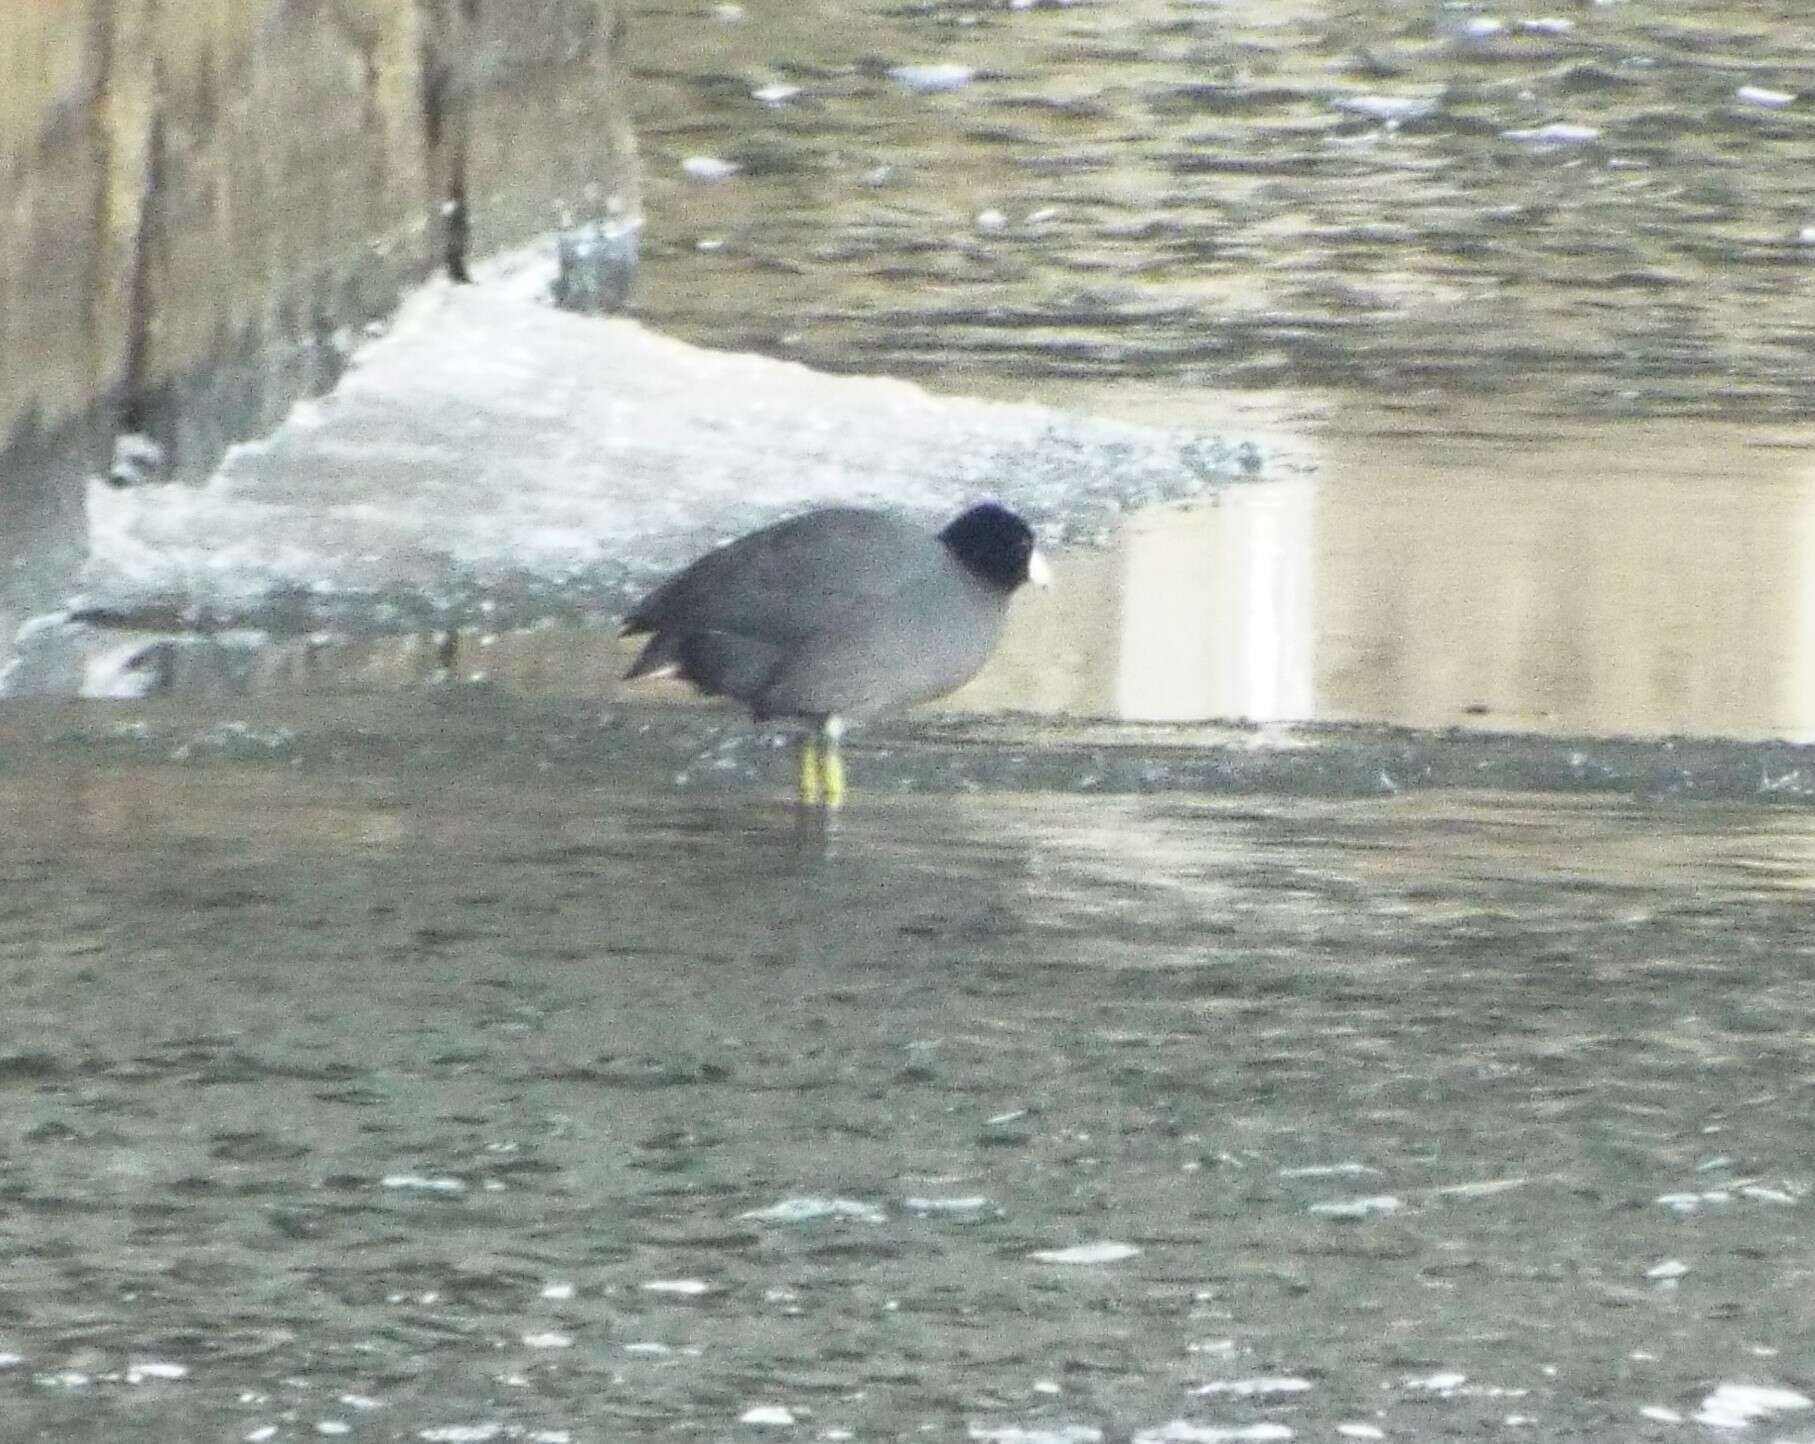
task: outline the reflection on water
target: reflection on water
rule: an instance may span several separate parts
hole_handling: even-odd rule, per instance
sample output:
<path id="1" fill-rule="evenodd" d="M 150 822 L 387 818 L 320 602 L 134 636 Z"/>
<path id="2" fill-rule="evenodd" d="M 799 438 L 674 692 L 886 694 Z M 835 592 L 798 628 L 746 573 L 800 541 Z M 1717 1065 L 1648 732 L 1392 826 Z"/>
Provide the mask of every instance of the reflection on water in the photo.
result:
<path id="1" fill-rule="evenodd" d="M 830 368 L 920 375 L 949 390 L 1026 389 L 1035 377 L 1158 378 L 1180 388 L 1296 385 L 1358 390 L 1405 408 L 1522 392 L 1536 413 L 1806 417 L 1809 319 L 1784 301 L 1815 256 L 1805 181 L 1812 161 L 1805 0 L 1690 5 L 1657 0 L 1553 8 L 1359 0 L 1338 6 L 1261 0 L 1129 0 L 1093 5 L 980 5 L 968 0 L 814 0 L 733 8 L 644 0 L 634 8 L 636 97 L 651 219 L 639 309 L 663 328 L 709 344 L 780 353 Z M 891 70 L 905 62 L 963 67 L 944 88 L 906 86 Z M 721 183 L 690 179 L 684 161 L 707 154 L 742 167 Z"/>
<path id="2" fill-rule="evenodd" d="M 1319 446 L 1320 476 L 1231 488 L 1215 499 L 1133 517 L 1105 556 L 1085 556 L 1061 572 L 1061 587 L 1018 610 L 1000 662 L 956 701 L 962 707 L 1059 707 L 1135 720 L 1326 720 L 1602 735 L 1694 734 L 1795 739 L 1815 738 L 1815 468 L 1806 439 L 1778 433 L 1762 446 L 1741 427 L 1657 423 L 1625 428 L 1615 449 L 1594 433 L 1563 427 L 1548 435 L 1405 436 L 1330 429 Z M 1078 618 L 1096 618 L 1093 649 L 1078 650 Z M 1038 680 L 1057 671 L 1073 684 L 1069 692 Z"/>

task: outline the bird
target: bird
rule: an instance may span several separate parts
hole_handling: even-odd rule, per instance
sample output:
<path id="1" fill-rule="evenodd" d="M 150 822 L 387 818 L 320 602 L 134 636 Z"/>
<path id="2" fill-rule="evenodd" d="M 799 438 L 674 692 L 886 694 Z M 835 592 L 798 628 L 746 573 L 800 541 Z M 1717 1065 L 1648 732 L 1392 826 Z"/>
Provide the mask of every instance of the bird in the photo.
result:
<path id="1" fill-rule="evenodd" d="M 648 638 L 625 678 L 676 675 L 703 693 L 744 702 L 756 720 L 795 719 L 808 725 L 801 742 L 799 796 L 803 807 L 842 808 L 847 789 L 840 744 L 848 723 L 947 695 L 979 672 L 997 646 L 1011 596 L 1024 584 L 1049 585 L 1050 569 L 1027 522 L 995 501 L 972 505 L 935 535 L 888 511 L 847 505 L 814 510 L 749 533 L 704 555 L 651 592 L 626 616 L 623 635 Z"/>

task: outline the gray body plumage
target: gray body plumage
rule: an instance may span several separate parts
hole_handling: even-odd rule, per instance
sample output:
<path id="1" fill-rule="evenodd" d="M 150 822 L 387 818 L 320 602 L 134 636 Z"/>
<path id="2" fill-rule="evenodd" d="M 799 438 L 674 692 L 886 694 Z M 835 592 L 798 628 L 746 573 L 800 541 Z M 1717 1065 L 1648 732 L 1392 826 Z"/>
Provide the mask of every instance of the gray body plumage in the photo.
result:
<path id="1" fill-rule="evenodd" d="M 946 695 L 979 671 L 996 646 L 1011 593 L 1024 576 L 1031 533 L 1009 576 L 992 577 L 967 564 L 946 540 L 883 512 L 832 507 L 749 534 L 706 555 L 649 595 L 626 620 L 625 632 L 650 636 L 629 675 L 635 677 L 671 668 L 703 691 L 745 702 L 757 717 L 857 718 Z"/>

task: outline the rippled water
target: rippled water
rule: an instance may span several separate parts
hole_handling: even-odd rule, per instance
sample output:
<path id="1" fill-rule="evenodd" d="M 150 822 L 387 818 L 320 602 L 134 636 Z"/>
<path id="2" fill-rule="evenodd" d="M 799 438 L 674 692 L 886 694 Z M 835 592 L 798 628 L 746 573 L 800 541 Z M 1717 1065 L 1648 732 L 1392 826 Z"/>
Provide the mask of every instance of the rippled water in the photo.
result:
<path id="1" fill-rule="evenodd" d="M 1325 1439 L 1340 1422 L 1431 1438 L 1496 1433 L 1517 1415 L 1532 1439 L 1664 1437 L 1642 1408 L 1692 1415 L 1723 1383 L 1806 1390 L 1814 1330 L 1806 1067 L 1815 840 L 1802 814 L 1450 792 L 1371 801 L 870 793 L 829 841 L 757 795 L 693 795 L 627 775 L 613 730 L 468 700 L 455 708 L 275 709 L 235 731 L 172 708 L 66 711 L 8 727 L 0 799 L 13 823 L 0 838 L 0 1231 L 9 1261 L 0 1327 L 0 1431 L 9 1439 L 514 1439 L 730 1438 L 768 1427 L 789 1438 L 1194 1438 L 1171 1422 Z"/>
<path id="2" fill-rule="evenodd" d="M 907 371 L 959 389 L 1021 386 L 1039 378 L 1160 378 L 1170 387 L 1355 389 L 1391 411 L 1483 397 L 1541 412 L 1806 419 L 1812 330 L 1807 309 L 1791 303 L 1815 263 L 1815 219 L 1803 181 L 1815 159 L 1806 11 L 1794 0 L 1743 5 L 1633 3 L 1558 7 L 1129 0 L 1115 5 L 869 4 L 641 8 L 635 46 L 652 228 L 641 310 L 667 328 L 716 344 L 776 351 L 832 368 Z M 706 154 L 742 167 L 723 181 L 689 179 L 682 162 Z M 891 72 L 903 65 L 955 66 L 943 88 L 919 88 Z"/>

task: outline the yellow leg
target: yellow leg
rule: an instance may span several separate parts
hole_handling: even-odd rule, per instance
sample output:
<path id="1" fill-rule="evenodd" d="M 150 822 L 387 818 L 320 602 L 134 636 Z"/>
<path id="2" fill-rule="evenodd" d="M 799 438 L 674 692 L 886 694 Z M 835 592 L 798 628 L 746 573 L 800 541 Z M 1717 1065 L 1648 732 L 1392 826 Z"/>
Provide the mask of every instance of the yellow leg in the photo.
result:
<path id="1" fill-rule="evenodd" d="M 824 747 L 821 758 L 824 804 L 829 809 L 841 809 L 846 797 L 846 781 L 843 760 L 836 743 L 829 743 Z"/>
<path id="2" fill-rule="evenodd" d="M 802 739 L 800 758 L 800 780 L 799 784 L 800 802 L 806 806 L 818 806 L 822 795 L 821 756 L 820 745 L 816 737 L 810 735 Z"/>

